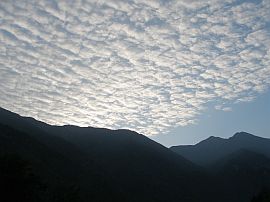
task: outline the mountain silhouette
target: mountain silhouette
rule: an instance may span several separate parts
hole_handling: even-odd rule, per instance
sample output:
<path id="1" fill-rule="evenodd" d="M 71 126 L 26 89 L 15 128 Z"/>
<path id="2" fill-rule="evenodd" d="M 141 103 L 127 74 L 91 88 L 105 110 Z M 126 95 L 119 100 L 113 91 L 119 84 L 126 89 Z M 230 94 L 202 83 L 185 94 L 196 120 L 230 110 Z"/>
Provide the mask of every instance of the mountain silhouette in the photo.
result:
<path id="1" fill-rule="evenodd" d="M 28 162 L 36 173 L 48 187 L 47 192 L 47 198 L 53 198 L 58 194 L 57 198 L 62 198 L 61 193 L 71 189 L 75 186 L 81 201 L 126 201 L 196 201 L 205 197 L 210 190 L 202 183 L 206 180 L 207 175 L 202 169 L 191 162 L 171 151 L 167 148 L 138 133 L 127 130 L 119 130 L 99 129 L 88 127 L 83 128 L 74 126 L 52 126 L 35 120 L 31 118 L 22 117 L 16 114 L 0 108 L 0 153 L 5 154 L 10 153 L 15 154 L 24 160 Z M 52 190 L 58 190 L 56 194 Z"/>
<path id="2" fill-rule="evenodd" d="M 241 149 L 224 157 L 215 162 L 209 169 L 215 176 L 218 180 L 221 186 L 220 190 L 224 190 L 222 194 L 224 197 L 228 197 L 226 201 L 248 201 L 264 189 L 270 189 L 270 158 L 266 157 L 265 155 L 244 149 Z"/>
<path id="3" fill-rule="evenodd" d="M 194 163 L 203 167 L 213 176 L 216 181 L 216 189 L 220 191 L 218 195 L 222 196 L 218 201 L 231 201 L 229 202 L 250 201 L 256 195 L 264 190 L 270 190 L 270 140 L 266 138 L 262 138 L 245 132 L 240 132 L 227 139 L 212 136 L 195 145 L 173 146 L 171 150 L 185 157 Z"/>
<path id="4" fill-rule="evenodd" d="M 267 200 L 270 181 L 269 139 L 257 137 L 247 133 L 241 132 L 228 139 L 211 137 L 195 145 L 173 147 L 169 149 L 138 133 L 128 130 L 111 130 L 103 128 L 81 127 L 68 125 L 64 126 L 52 126 L 34 119 L 21 116 L 4 109 L 0 108 L 0 202 L 32 202 L 36 201 L 43 202 L 89 202 L 117 201 L 130 202 L 162 202 L 166 201 L 175 202 L 245 202 Z"/>
<path id="5" fill-rule="evenodd" d="M 229 154 L 237 151 L 240 149 L 244 149 L 256 152 L 260 154 L 264 154 L 266 156 L 270 158 L 270 139 L 260 137 L 244 132 L 240 132 L 227 139 L 212 136 L 207 139 L 202 141 L 195 145 L 174 146 L 169 149 L 175 152 L 196 164 L 202 166 L 206 167 L 210 166 L 218 160 L 224 157 Z"/>

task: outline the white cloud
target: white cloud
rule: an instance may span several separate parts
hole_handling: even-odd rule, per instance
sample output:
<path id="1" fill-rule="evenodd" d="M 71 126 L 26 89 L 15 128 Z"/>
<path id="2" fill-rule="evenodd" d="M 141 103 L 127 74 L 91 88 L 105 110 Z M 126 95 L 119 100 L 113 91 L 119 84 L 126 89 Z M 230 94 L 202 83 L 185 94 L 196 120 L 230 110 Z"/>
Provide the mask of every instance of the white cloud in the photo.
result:
<path id="1" fill-rule="evenodd" d="M 160 1 L 116 1 L 112 0 L 104 1 L 91 0 L 85 1 L 66 1 L 44 0 L 38 1 L 26 0 L 0 1 L 0 106 L 54 124 L 75 124 L 87 126 L 117 128 L 128 128 L 149 135 L 167 132 L 173 127 L 196 123 L 198 115 L 204 111 L 208 102 L 215 101 L 217 110 L 231 111 L 234 103 L 252 101 L 258 94 L 267 90 L 270 85 L 270 39 L 269 14 L 270 4 L 269 0 L 259 1 L 213 0 L 209 1 Z"/>

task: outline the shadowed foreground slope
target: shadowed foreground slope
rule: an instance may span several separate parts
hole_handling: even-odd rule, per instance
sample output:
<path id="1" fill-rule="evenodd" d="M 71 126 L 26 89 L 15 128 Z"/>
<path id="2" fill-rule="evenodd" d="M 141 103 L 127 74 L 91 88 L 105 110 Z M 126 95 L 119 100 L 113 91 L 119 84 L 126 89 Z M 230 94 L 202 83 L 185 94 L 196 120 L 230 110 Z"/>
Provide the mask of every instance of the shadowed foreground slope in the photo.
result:
<path id="1" fill-rule="evenodd" d="M 43 184 L 42 189 L 34 190 L 43 201 L 135 201 L 206 201 L 207 194 L 210 189 L 205 185 L 206 175 L 202 169 L 194 164 L 157 143 L 149 139 L 144 136 L 128 130 L 117 130 L 115 131 L 106 129 L 84 128 L 72 126 L 66 126 L 60 127 L 48 125 L 30 118 L 25 118 L 5 110 L 1 108 L 0 113 L 0 152 L 2 156 L 12 155 L 21 160 L 27 163 L 33 174 L 39 179 L 38 184 Z M 3 192 L 0 197 L 8 197 Z M 18 191 L 14 188 L 14 194 Z M 72 193 L 67 196 L 66 193 Z"/>

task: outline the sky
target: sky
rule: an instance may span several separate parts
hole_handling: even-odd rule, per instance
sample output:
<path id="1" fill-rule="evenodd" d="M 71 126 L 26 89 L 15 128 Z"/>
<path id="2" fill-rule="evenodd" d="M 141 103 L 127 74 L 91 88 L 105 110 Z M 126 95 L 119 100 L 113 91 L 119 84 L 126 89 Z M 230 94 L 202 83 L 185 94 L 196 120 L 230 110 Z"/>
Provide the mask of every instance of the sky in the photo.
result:
<path id="1" fill-rule="evenodd" d="M 270 0 L 151 0 L 147 1 L 137 0 L 38 0 L 0 0 L 0 106 L 25 116 L 30 116 L 45 122 L 58 125 L 69 124 L 82 126 L 103 127 L 114 129 L 123 128 L 134 130 L 167 145 L 196 142 L 210 135 L 223 136 L 230 135 L 237 130 L 247 130 L 264 135 L 269 131 L 270 51 Z"/>
<path id="2" fill-rule="evenodd" d="M 225 138 L 229 138 L 238 132 L 247 132 L 260 137 L 270 138 L 270 109 L 269 105 L 270 101 L 270 90 L 267 93 L 260 95 L 252 102 L 242 103 L 233 107 L 231 111 L 226 112 L 210 108 L 207 112 L 200 115 L 199 120 L 197 124 L 190 125 L 183 127 L 178 127 L 166 134 L 163 134 L 151 137 L 154 140 L 168 147 L 178 145 L 193 145 L 212 136 Z"/>

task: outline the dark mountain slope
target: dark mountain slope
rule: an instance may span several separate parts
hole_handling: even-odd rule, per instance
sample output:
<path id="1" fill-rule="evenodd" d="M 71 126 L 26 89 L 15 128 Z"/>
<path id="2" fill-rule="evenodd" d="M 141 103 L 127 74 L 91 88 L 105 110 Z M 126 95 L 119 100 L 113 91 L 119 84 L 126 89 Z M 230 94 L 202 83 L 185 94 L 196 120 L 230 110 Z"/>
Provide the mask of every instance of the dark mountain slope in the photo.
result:
<path id="1" fill-rule="evenodd" d="M 210 169 L 214 174 L 219 181 L 219 184 L 222 185 L 223 195 L 223 199 L 227 197 L 227 201 L 236 201 L 234 202 L 243 201 L 249 201 L 263 189 L 270 189 L 270 159 L 263 155 L 245 149 L 241 149 L 236 151 L 217 161 Z"/>
<path id="2" fill-rule="evenodd" d="M 0 108 L 0 187 L 0 200 L 5 202 L 14 201 L 44 201 L 61 202 L 112 201 L 135 202 L 139 201 L 160 202 L 166 201 L 177 202 L 217 202 L 249 202 L 256 195 L 260 198 L 259 192 L 264 189 L 269 190 L 270 184 L 269 139 L 261 138 L 245 133 L 238 133 L 230 139 L 211 137 L 194 146 L 182 146 L 171 149 L 179 149 L 190 161 L 144 136 L 128 130 L 113 130 L 92 128 L 88 127 L 84 128 L 73 126 L 51 126 L 31 118 L 26 118 Z M 191 161 L 206 166 L 207 170 L 194 165 Z M 3 189 L 7 185 L 15 184 L 17 188 Z M 11 195 L 15 197 L 9 197 L 10 200 L 3 200 L 3 197 Z M 30 188 L 32 190 L 30 196 L 23 194 L 28 193 Z M 16 196 L 20 196 L 20 200 L 16 200 Z"/>
<path id="3" fill-rule="evenodd" d="M 270 190 L 267 190 L 263 189 L 260 193 L 253 197 L 253 198 L 251 202 L 269 202 L 270 200 Z"/>
<path id="4" fill-rule="evenodd" d="M 83 185 L 87 185 L 88 190 L 87 195 L 93 199 L 106 200 L 110 199 L 113 201 L 122 199 L 122 193 L 117 190 L 117 186 L 114 186 L 114 182 L 110 175 L 107 174 L 106 171 L 96 164 L 83 152 L 71 144 L 57 137 L 51 136 L 41 131 L 38 133 L 31 132 L 30 134 L 25 132 L 20 131 L 8 126 L 0 124 L 0 156 L 14 155 L 27 162 L 33 170 L 35 174 L 39 177 L 46 187 L 46 195 L 41 197 L 46 201 L 69 201 L 65 197 L 66 193 L 78 188 L 81 190 L 80 196 L 84 199 L 86 194 L 83 189 Z M 48 141 L 42 141 L 42 135 L 46 138 L 51 139 Z M 107 195 L 102 194 L 105 188 Z M 40 138 L 36 138 L 39 134 L 42 134 Z M 115 196 L 114 191 L 119 194 Z"/>
<path id="5" fill-rule="evenodd" d="M 218 201 L 226 202 L 228 201 L 232 202 L 249 201 L 261 191 L 270 187 L 270 140 L 268 139 L 255 136 L 248 133 L 240 132 L 242 133 L 236 133 L 232 138 L 225 139 L 213 136 L 193 146 L 180 146 L 172 147 L 171 149 L 197 164 L 205 167 L 216 181 L 216 189 L 222 191 L 216 195 Z"/>
<path id="6" fill-rule="evenodd" d="M 237 133 L 232 137 L 228 139 L 218 138 L 220 137 L 211 137 L 195 145 L 185 146 L 175 146 L 171 147 L 171 150 L 177 153 L 195 163 L 199 165 L 207 167 L 214 163 L 216 161 L 222 158 L 231 153 L 235 152 L 240 149 L 245 149 L 266 155 L 268 157 L 270 157 L 270 139 L 263 138 L 255 136 L 244 132 L 240 132 L 242 133 Z"/>
<path id="7" fill-rule="evenodd" d="M 79 128 L 72 126 L 66 126 L 64 127 L 55 127 L 46 129 L 68 141 L 72 142 L 81 148 L 90 156 L 94 159 L 98 156 L 98 161 L 103 167 L 108 168 L 109 174 L 117 177 L 117 182 L 125 187 L 125 192 L 136 201 L 136 196 L 143 195 L 147 198 L 152 191 L 150 200 L 156 201 L 163 200 L 157 193 L 166 196 L 166 199 L 172 201 L 176 200 L 174 193 L 180 192 L 185 193 L 178 198 L 184 200 L 190 196 L 187 195 L 199 196 L 198 189 L 206 191 L 208 189 L 202 189 L 203 186 L 202 173 L 199 168 L 195 166 L 190 162 L 180 156 L 178 156 L 164 147 L 141 135 L 131 131 L 125 130 L 117 130 L 115 131 L 103 129 L 85 128 Z"/>
<path id="8" fill-rule="evenodd" d="M 77 165 L 75 161 L 72 161 L 61 154 L 50 149 L 45 145 L 23 132 L 17 130 L 5 125 L 0 124 L 0 171 L 1 169 L 0 176 L 1 181 L 0 186 L 0 201 L 29 201 L 28 195 L 37 195 L 37 191 L 40 198 L 36 201 L 48 201 L 54 199 L 59 192 L 72 191 L 68 188 L 77 183 L 78 179 L 77 173 L 81 170 L 80 165 Z M 38 179 L 37 181 L 44 189 L 44 190 L 28 190 L 24 195 L 20 194 L 22 189 L 28 184 L 27 180 L 23 183 L 19 182 L 26 177 L 23 175 L 28 175 L 29 170 L 30 168 Z M 25 167 L 20 166 L 22 161 L 24 166 Z"/>
<path id="9" fill-rule="evenodd" d="M 200 168 L 166 148 L 141 135 L 131 131 L 125 130 L 117 130 L 115 131 L 106 129 L 84 128 L 69 126 L 57 127 L 48 125 L 30 118 L 25 118 L 0 108 L 0 138 L 2 138 L 2 153 L 15 153 L 29 161 L 34 168 L 43 179 L 51 179 L 53 185 L 61 185 L 60 181 L 52 179 L 62 179 L 70 184 L 74 184 L 80 188 L 80 197 L 86 201 L 184 201 L 209 201 L 209 186 L 205 186 L 206 175 Z M 6 138 L 7 131 L 12 131 L 12 140 Z"/>

